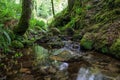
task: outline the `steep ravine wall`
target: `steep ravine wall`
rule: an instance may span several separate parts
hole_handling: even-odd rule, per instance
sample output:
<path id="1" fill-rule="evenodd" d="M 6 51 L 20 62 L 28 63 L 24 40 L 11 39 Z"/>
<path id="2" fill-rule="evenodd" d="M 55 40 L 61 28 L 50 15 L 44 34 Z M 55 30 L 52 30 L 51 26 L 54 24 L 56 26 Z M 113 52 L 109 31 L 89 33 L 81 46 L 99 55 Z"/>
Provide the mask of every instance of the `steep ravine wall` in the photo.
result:
<path id="1" fill-rule="evenodd" d="M 115 57 L 120 59 L 120 0 L 75 0 L 75 3 L 73 9 L 70 11 L 69 12 L 67 8 L 60 13 L 57 14 L 55 20 L 54 19 L 50 25 L 50 27 L 55 27 L 63 31 L 65 31 L 67 30 L 65 29 L 72 28 L 75 30 L 75 37 L 77 34 L 79 38 L 80 36 L 80 43 L 83 48 L 89 50 L 94 50 L 107 54 L 115 56 Z"/>

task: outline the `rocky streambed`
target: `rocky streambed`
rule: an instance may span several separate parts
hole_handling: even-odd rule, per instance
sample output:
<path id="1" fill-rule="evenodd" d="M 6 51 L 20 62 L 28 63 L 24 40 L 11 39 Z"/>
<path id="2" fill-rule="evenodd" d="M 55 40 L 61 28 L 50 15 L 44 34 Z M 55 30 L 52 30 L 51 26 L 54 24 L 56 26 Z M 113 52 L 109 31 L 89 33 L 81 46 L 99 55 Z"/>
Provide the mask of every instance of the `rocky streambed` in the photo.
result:
<path id="1" fill-rule="evenodd" d="M 9 77 L 3 76 L 0 80 L 6 79 L 7 80 L 120 80 L 120 61 L 116 59 L 100 53 L 98 53 L 94 51 L 82 51 L 79 43 L 75 41 L 72 41 L 71 38 L 63 37 L 59 38 L 54 36 L 55 37 L 41 38 L 35 42 L 36 44 L 32 46 L 34 47 L 27 48 L 22 52 L 26 54 L 27 55 L 23 55 L 23 57 L 18 61 L 21 61 L 21 65 L 22 64 L 19 71 L 13 77 L 13 74 L 11 75 L 12 77 Z"/>
<path id="2" fill-rule="evenodd" d="M 44 48 L 41 50 L 45 50 L 44 53 L 46 50 L 46 54 L 49 54 L 49 58 L 46 58 L 46 61 L 42 63 L 44 64 L 44 63 L 46 64 L 37 71 L 38 72 L 42 73 L 44 74 L 42 78 L 44 80 L 120 80 L 120 64 L 119 60 L 117 60 L 113 58 L 103 54 L 92 51 L 82 51 L 78 42 L 76 42 L 69 40 L 65 40 L 61 42 L 60 40 L 54 39 L 55 41 L 46 42 L 42 48 Z M 46 47 L 49 43 L 49 47 L 50 48 Z M 38 52 L 37 58 L 39 56 L 40 56 Z M 37 79 L 40 80 L 41 80 L 41 78 Z M 47 61 L 51 61 L 50 63 Z M 37 70 L 37 68 L 35 69 Z M 41 76 L 40 74 L 39 76 Z M 50 45 L 51 44 L 53 45 Z"/>

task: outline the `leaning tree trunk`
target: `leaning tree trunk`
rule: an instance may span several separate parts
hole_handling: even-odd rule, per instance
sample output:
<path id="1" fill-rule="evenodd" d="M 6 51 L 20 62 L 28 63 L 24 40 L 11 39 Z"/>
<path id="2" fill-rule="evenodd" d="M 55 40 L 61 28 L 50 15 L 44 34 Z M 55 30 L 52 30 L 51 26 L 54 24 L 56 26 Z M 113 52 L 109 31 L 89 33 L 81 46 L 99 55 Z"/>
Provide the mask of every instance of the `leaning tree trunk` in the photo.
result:
<path id="1" fill-rule="evenodd" d="M 31 5 L 32 7 L 32 0 L 22 0 L 22 12 L 20 20 L 17 27 L 14 29 L 14 33 L 18 35 L 23 35 L 25 33 L 29 26 L 29 21 L 31 17 L 32 10 Z"/>

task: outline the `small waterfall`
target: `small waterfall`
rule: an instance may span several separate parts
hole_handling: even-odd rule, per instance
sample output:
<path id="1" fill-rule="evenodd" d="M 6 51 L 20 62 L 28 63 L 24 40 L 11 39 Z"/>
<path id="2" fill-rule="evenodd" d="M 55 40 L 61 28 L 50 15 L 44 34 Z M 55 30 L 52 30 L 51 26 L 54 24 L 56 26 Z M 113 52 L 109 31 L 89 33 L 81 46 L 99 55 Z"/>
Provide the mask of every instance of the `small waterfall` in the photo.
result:
<path id="1" fill-rule="evenodd" d="M 63 70 L 67 70 L 67 69 L 69 65 L 69 64 L 65 62 L 63 63 L 59 66 L 59 70 L 62 71 Z"/>
<path id="2" fill-rule="evenodd" d="M 70 41 L 63 41 L 65 45 L 64 44 L 64 49 L 67 49 L 77 53 L 80 53 L 80 45 L 81 44 Z"/>

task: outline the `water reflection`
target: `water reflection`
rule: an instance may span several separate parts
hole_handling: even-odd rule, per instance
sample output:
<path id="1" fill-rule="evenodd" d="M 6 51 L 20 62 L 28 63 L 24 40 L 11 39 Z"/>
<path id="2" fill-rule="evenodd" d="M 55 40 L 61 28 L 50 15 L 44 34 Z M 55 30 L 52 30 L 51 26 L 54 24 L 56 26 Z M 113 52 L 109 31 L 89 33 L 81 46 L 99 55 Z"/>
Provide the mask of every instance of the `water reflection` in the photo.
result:
<path id="1" fill-rule="evenodd" d="M 76 80 L 113 80 L 104 75 L 99 72 L 95 73 L 93 72 L 88 68 L 80 68 L 78 73 L 77 78 Z"/>

